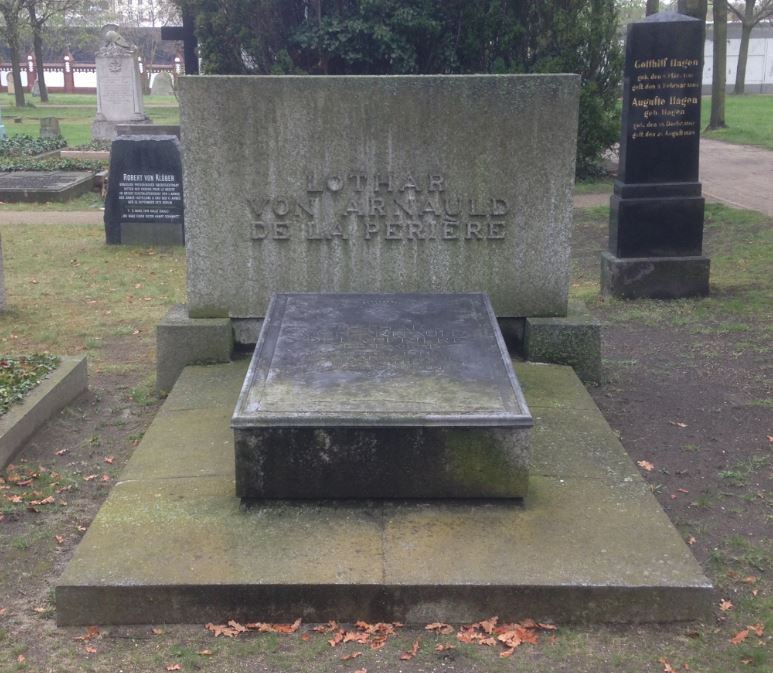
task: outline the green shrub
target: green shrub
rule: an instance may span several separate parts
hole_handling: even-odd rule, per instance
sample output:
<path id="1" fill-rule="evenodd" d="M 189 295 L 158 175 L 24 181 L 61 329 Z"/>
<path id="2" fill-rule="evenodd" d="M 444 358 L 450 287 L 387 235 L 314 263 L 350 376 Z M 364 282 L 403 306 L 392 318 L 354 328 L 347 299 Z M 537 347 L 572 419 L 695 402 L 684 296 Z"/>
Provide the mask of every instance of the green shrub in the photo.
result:
<path id="1" fill-rule="evenodd" d="M 173 0 L 193 13 L 205 72 L 221 74 L 414 74 L 572 72 L 581 74 L 582 92 L 580 103 L 577 166 L 578 177 L 597 173 L 602 152 L 618 140 L 619 118 L 615 106 L 622 70 L 622 54 L 618 36 L 618 18 L 614 0 L 509 0 L 320 0 L 319 7 L 304 0 Z"/>
<path id="2" fill-rule="evenodd" d="M 0 139 L 0 157 L 21 157 L 38 155 L 42 153 L 60 149 L 67 146 L 66 140 L 62 137 L 54 138 L 36 138 L 27 134 L 21 134 Z"/>
<path id="3" fill-rule="evenodd" d="M 29 356 L 21 356 L 17 358 L 5 356 L 0 358 L 0 415 L 5 414 L 8 410 L 11 404 L 20 402 L 26 394 L 36 386 L 47 374 L 56 369 L 60 361 L 58 357 L 46 354 L 36 354 Z"/>

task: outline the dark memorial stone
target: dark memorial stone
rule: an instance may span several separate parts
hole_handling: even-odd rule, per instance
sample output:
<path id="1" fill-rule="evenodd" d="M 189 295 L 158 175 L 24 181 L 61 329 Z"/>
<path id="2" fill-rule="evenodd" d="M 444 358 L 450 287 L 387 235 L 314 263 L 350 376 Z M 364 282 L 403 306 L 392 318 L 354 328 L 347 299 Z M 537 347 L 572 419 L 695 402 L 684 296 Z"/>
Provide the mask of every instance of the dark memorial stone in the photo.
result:
<path id="1" fill-rule="evenodd" d="M 531 417 L 522 395 L 487 295 L 481 294 L 274 294 L 232 421 L 235 435 L 237 495 L 243 498 L 468 498 L 523 497 L 527 490 Z"/>
<path id="2" fill-rule="evenodd" d="M 605 292 L 622 297 L 672 298 L 707 294 L 709 262 L 702 254 L 704 203 L 698 178 L 699 160 L 701 86 L 703 63 L 703 24 L 698 19 L 666 11 L 629 25 L 626 42 L 620 163 L 611 203 L 608 252 L 602 254 L 602 287 Z"/>
<path id="3" fill-rule="evenodd" d="M 169 135 L 120 136 L 112 142 L 109 179 L 104 218 L 107 244 L 144 245 L 184 245 L 184 210 L 180 146 L 177 137 Z"/>

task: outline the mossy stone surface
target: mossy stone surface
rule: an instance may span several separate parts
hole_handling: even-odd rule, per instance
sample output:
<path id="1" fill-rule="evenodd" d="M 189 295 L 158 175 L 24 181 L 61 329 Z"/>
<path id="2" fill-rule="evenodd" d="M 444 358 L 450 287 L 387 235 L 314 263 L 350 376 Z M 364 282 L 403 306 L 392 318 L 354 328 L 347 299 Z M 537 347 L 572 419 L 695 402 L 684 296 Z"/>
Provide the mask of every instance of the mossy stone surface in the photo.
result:
<path id="1" fill-rule="evenodd" d="M 524 501 L 275 501 L 244 508 L 235 494 L 227 421 L 220 410 L 171 409 L 159 414 L 77 549 L 56 588 L 57 620 L 60 625 L 223 621 L 230 618 L 277 622 L 303 617 L 307 621 L 397 620 L 411 623 L 476 621 L 496 612 L 503 621 L 528 617 L 561 621 L 667 621 L 703 618 L 709 613 L 713 593 L 707 578 L 616 440 L 569 367 L 519 364 L 528 402 L 539 411 L 534 440 L 534 472 Z M 235 401 L 240 385 L 229 364 L 186 370 L 185 380 L 190 388 L 222 385 L 224 408 Z"/>

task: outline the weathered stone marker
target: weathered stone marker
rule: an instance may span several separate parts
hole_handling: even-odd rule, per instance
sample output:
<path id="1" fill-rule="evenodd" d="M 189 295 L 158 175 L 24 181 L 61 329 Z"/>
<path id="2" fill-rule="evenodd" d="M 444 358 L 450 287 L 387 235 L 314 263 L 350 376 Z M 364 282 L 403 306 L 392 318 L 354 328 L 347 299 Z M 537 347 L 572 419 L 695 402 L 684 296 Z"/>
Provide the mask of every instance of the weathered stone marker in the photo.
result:
<path id="1" fill-rule="evenodd" d="M 109 178 L 104 217 L 107 244 L 148 245 L 184 245 L 184 213 L 182 171 L 179 142 L 175 136 L 165 135 L 138 135 L 134 136 L 120 136 L 112 141 Z"/>
<path id="2" fill-rule="evenodd" d="M 708 295 L 709 260 L 702 256 L 704 201 L 698 179 L 700 131 L 701 83 L 703 59 L 703 28 L 700 20 L 667 11 L 630 24 L 627 32 L 620 163 L 611 203 L 609 251 L 602 253 L 602 288 L 605 293 L 627 298 L 675 298 Z"/>
<path id="3" fill-rule="evenodd" d="M 97 77 L 97 112 L 92 125 L 92 135 L 94 139 L 109 140 L 116 136 L 116 123 L 133 123 L 150 121 L 144 112 L 143 94 L 137 58 L 137 48 L 124 39 L 117 31 L 118 26 L 109 23 L 103 28 L 101 47 L 96 51 L 95 62 Z"/>
<path id="4" fill-rule="evenodd" d="M 235 434 L 237 495 L 246 498 L 442 498 L 524 497 L 527 493 L 531 418 L 487 297 L 479 294 L 275 294 L 274 295 L 232 421 Z"/>
<path id="5" fill-rule="evenodd" d="M 261 318 L 273 292 L 347 291 L 352 292 L 488 292 L 497 316 L 558 316 L 567 314 L 572 193 L 576 141 L 578 78 L 572 75 L 523 76 L 327 77 L 197 77 L 180 79 L 181 119 L 185 143 L 189 313 L 192 318 Z"/>
<path id="6" fill-rule="evenodd" d="M 179 78 L 186 197 L 187 307 L 176 307 L 158 328 L 157 389 L 169 390 L 185 363 L 207 359 L 228 360 L 233 339 L 240 346 L 255 345 L 271 294 L 294 292 L 486 292 L 497 316 L 506 325 L 508 344 L 530 358 L 524 344 L 545 345 L 532 355 L 574 365 L 590 380 L 597 379 L 600 368 L 598 325 L 592 325 L 578 337 L 576 312 L 569 316 L 570 242 L 579 85 L 576 74 L 535 75 L 263 77 L 201 76 Z M 183 326 L 207 338 L 190 337 L 185 343 L 203 343 L 199 354 L 179 348 Z"/>

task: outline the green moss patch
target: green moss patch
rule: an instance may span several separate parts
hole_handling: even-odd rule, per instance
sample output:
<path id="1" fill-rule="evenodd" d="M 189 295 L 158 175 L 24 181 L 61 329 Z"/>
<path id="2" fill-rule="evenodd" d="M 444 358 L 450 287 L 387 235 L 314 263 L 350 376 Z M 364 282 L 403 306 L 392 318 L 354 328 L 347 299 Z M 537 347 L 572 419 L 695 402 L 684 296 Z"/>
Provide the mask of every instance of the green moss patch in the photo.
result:
<path id="1" fill-rule="evenodd" d="M 11 405 L 20 401 L 42 380 L 59 365 L 60 359 L 55 356 L 44 354 L 34 354 L 36 355 L 18 357 L 0 356 L 0 415 L 5 414 Z"/>

